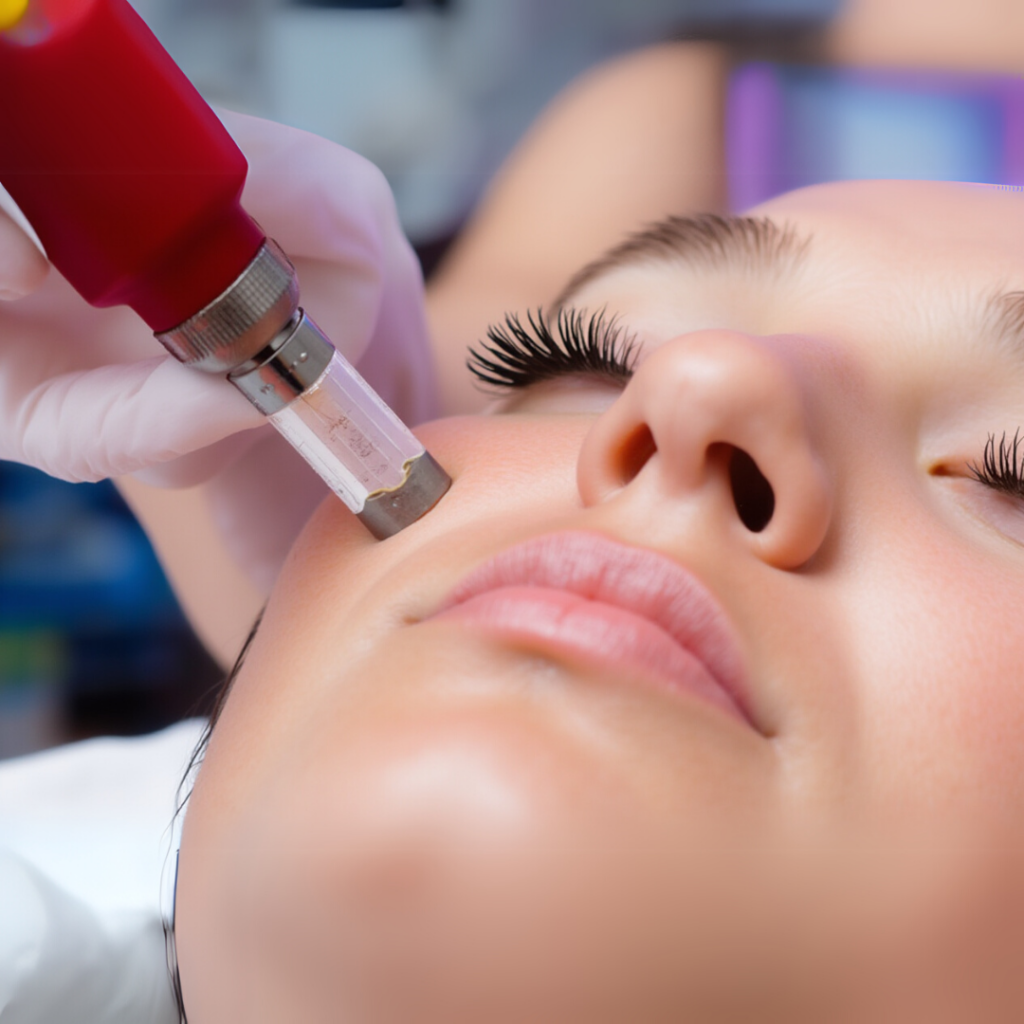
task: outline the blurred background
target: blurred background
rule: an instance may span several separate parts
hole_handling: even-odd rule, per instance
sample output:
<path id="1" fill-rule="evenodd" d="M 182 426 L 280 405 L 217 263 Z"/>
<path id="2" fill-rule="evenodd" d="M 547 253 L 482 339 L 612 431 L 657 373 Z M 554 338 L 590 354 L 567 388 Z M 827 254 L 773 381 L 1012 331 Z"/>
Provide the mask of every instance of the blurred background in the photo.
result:
<path id="1" fill-rule="evenodd" d="M 383 169 L 395 193 L 402 222 L 429 275 L 511 148 L 543 106 L 574 77 L 604 59 L 654 42 L 679 39 L 707 40 L 730 51 L 733 70 L 721 105 L 726 119 L 724 166 L 731 207 L 738 209 L 799 184 L 851 177 L 914 177 L 1024 184 L 1024 99 L 1017 65 L 1019 16 L 1007 22 L 1016 0 L 789 0 L 133 0 L 137 9 L 209 102 L 308 129 L 357 150 Z M 99 733 L 131 734 L 149 731 L 207 708 L 222 675 L 186 625 L 145 537 L 111 485 L 67 485 L 20 466 L 0 462 L 0 758 Z"/>

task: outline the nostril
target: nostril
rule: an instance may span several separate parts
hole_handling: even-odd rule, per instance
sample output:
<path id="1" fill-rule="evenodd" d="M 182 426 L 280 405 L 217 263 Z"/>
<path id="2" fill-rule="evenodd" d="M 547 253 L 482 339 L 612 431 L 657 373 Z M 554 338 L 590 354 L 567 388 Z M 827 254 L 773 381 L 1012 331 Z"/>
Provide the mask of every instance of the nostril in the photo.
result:
<path id="1" fill-rule="evenodd" d="M 619 450 L 617 463 L 621 486 L 625 486 L 633 480 L 640 472 L 657 450 L 656 444 L 650 428 L 645 424 L 640 424 L 623 442 Z"/>
<path id="2" fill-rule="evenodd" d="M 775 496 L 770 483 L 762 473 L 751 456 L 741 449 L 735 448 L 732 453 L 729 464 L 729 475 L 733 498 L 737 513 L 744 526 L 752 532 L 758 533 L 765 529 L 771 520 L 775 510 Z"/>

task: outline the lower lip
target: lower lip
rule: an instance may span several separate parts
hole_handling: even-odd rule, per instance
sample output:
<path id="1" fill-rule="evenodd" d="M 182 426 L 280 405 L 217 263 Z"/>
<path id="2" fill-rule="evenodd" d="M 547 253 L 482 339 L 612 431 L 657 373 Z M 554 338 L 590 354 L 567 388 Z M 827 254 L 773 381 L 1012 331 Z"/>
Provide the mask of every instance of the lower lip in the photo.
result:
<path id="1" fill-rule="evenodd" d="M 699 697 L 746 723 L 747 719 L 730 695 L 709 672 L 704 663 L 653 622 L 624 609 L 567 592 L 542 587 L 518 586 L 495 589 L 475 596 L 436 615 L 436 619 L 457 619 L 514 641 L 523 641 L 540 652 L 564 657 L 578 664 L 617 672 L 627 677 L 644 677 L 676 691 Z"/>

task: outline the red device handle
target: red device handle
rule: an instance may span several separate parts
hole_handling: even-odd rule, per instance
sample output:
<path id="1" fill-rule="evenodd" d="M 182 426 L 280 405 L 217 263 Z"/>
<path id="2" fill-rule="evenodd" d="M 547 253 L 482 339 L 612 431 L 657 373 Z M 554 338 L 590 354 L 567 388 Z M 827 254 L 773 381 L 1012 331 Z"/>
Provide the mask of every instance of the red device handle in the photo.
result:
<path id="1" fill-rule="evenodd" d="M 126 0 L 30 0 L 27 12 L 13 29 L 0 33 L 0 179 L 37 233 L 51 261 L 89 303 L 97 306 L 130 305 L 157 333 L 172 329 L 208 305 L 238 277 L 253 258 L 266 236 L 239 205 L 247 170 L 246 160 L 224 127 Z"/>

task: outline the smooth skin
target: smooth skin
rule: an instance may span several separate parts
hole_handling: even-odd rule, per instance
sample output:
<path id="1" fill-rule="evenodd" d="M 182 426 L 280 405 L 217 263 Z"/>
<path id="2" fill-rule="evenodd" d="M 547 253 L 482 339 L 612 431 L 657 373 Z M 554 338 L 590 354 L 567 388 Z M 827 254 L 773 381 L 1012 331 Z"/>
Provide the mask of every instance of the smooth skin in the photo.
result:
<path id="1" fill-rule="evenodd" d="M 240 1020 L 824 1020 L 1012 1020 L 1022 1005 L 1015 989 L 1024 806 L 1024 727 L 1019 610 L 1024 602 L 1024 509 L 971 478 L 987 439 L 1024 424 L 1024 356 L 976 308 L 1000 288 L 1024 289 L 1024 205 L 1018 195 L 990 188 L 920 183 L 855 183 L 813 188 L 777 199 L 758 211 L 812 239 L 799 265 L 776 275 L 658 261 L 601 275 L 573 298 L 578 306 L 613 310 L 643 343 L 638 371 L 621 393 L 602 382 L 550 382 L 489 415 L 442 419 L 419 432 L 456 478 L 452 492 L 428 518 L 384 544 L 374 544 L 334 501 L 323 505 L 294 549 L 212 742 L 186 818 L 179 893 L 179 956 L 192 1024 Z M 718 599 L 741 638 L 758 729 L 699 701 L 520 642 L 428 617 L 473 566 L 526 538 L 581 528 L 662 553 L 692 571 Z M 718 445 L 747 450 L 774 487 L 777 511 L 763 533 L 746 530 L 735 508 Z M 624 457 L 641 423 L 657 447 L 640 466 Z"/>

